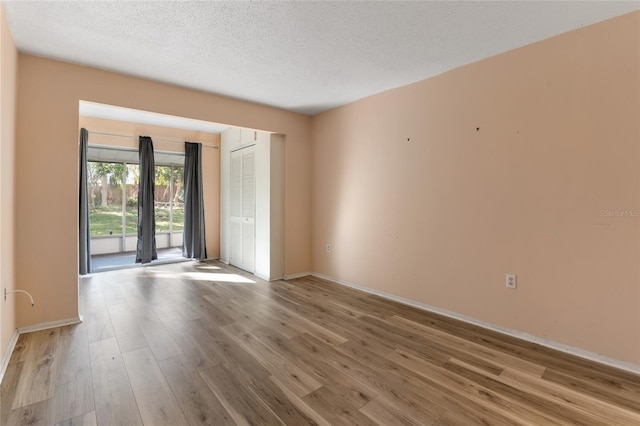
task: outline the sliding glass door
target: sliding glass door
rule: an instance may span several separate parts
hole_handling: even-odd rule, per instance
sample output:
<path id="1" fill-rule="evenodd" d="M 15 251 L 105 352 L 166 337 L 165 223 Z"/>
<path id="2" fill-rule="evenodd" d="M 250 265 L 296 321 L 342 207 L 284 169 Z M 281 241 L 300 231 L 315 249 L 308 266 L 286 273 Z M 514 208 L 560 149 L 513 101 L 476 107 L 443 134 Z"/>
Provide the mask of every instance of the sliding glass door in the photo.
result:
<path id="1" fill-rule="evenodd" d="M 139 172 L 138 165 L 118 162 L 107 162 L 89 161 L 87 166 L 89 202 L 89 215 L 92 255 L 128 252 L 135 251 L 137 238 L 138 192 L 139 186 Z M 155 194 L 156 232 L 157 248 L 181 247 L 184 213 L 183 166 L 169 165 L 171 166 L 158 165 L 155 169 Z"/>
<path id="2" fill-rule="evenodd" d="M 176 247 L 182 247 L 182 235 L 184 219 L 184 193 L 183 182 L 184 166 L 156 166 L 155 171 L 155 207 L 156 229 L 156 242 L 157 248 Z"/>
<path id="3" fill-rule="evenodd" d="M 126 250 L 126 236 L 128 232 L 136 232 L 136 221 L 137 211 L 133 211 L 133 217 L 126 208 L 128 197 L 124 190 L 125 186 L 129 187 L 129 167 L 126 163 L 104 162 L 97 162 L 89 161 L 87 167 L 89 215 L 92 255 L 122 252 Z"/>

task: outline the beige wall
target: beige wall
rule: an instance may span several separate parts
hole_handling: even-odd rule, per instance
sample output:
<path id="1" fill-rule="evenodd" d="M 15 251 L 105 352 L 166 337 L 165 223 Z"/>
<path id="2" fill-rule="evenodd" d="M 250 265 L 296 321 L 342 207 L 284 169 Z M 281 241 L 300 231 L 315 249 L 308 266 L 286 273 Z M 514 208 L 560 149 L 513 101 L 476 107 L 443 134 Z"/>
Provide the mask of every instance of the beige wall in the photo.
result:
<path id="1" fill-rule="evenodd" d="M 640 365 L 640 219 L 636 216 L 640 203 L 640 13 L 633 13 L 474 63 L 412 85 L 385 92 L 313 117 L 312 251 L 314 271 L 458 313 L 487 322 Z M 505 289 L 505 273 L 517 273 L 518 290 Z M 629 211 L 630 217 L 607 216 L 607 210 Z M 326 243 L 333 245 L 331 253 L 324 252 Z"/>
<path id="2" fill-rule="evenodd" d="M 141 79 L 27 55 L 18 54 L 17 152 L 16 173 L 16 278 L 19 286 L 32 292 L 36 300 L 36 309 L 17 308 L 17 325 L 22 326 L 75 317 L 78 312 L 77 237 L 78 118 L 78 102 L 82 100 L 282 133 L 286 135 L 286 230 L 286 270 L 291 274 L 310 270 L 310 118 L 303 115 Z"/>
<path id="3" fill-rule="evenodd" d="M 207 256 L 212 259 L 219 258 L 220 250 L 220 135 L 206 132 L 194 131 L 144 124 L 102 119 L 90 117 L 79 117 L 79 128 L 85 127 L 89 132 L 89 144 L 121 146 L 138 149 L 138 136 L 144 135 L 152 138 L 155 151 L 178 152 L 184 153 L 184 145 L 164 142 L 167 141 L 179 141 L 198 142 L 202 143 L 203 191 L 205 215 Z M 131 138 L 116 137 L 98 134 L 105 133 L 129 136 Z"/>
<path id="4" fill-rule="evenodd" d="M 14 211 L 15 205 L 14 198 L 15 148 L 16 142 L 15 133 L 17 51 L 6 19 L 3 7 L 0 4 L 0 155 L 0 323 L 0 361 L 4 357 L 9 343 L 16 328 L 15 315 L 14 309 L 17 295 L 10 295 L 5 302 L 1 292 L 5 289 L 10 291 L 15 289 L 14 254 Z M 25 300 L 20 299 L 19 303 L 24 304 Z"/>

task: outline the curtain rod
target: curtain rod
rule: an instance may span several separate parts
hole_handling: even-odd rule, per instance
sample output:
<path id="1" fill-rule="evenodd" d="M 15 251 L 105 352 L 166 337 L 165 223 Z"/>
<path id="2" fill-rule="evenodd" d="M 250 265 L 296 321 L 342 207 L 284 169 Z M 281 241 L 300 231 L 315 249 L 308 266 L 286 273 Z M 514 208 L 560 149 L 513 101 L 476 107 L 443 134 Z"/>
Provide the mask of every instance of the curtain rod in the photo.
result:
<path id="1" fill-rule="evenodd" d="M 102 132 L 88 131 L 88 133 L 98 135 L 111 136 L 118 137 L 131 138 L 135 140 L 136 136 L 126 135 L 107 133 Z M 165 143 L 176 144 L 184 146 L 184 142 L 161 139 L 156 139 L 152 138 L 152 140 Z M 219 149 L 219 147 L 214 145 L 208 145 L 202 144 L 203 148 L 208 148 Z"/>

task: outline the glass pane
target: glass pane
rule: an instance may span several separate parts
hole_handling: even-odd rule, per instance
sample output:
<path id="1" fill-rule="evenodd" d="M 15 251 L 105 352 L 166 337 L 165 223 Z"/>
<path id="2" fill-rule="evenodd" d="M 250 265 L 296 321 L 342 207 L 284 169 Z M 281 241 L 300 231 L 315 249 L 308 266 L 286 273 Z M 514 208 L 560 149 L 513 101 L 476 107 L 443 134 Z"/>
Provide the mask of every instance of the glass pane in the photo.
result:
<path id="1" fill-rule="evenodd" d="M 113 235 L 114 236 L 122 236 L 122 182 L 124 165 L 116 163 L 88 162 L 87 170 L 88 174 L 89 193 L 90 231 L 92 237 Z"/>
<path id="2" fill-rule="evenodd" d="M 171 170 L 171 166 L 155 166 L 155 207 L 156 229 L 156 233 L 169 232 L 170 214 L 170 195 Z"/>
<path id="3" fill-rule="evenodd" d="M 174 166 L 172 174 L 173 182 L 173 215 L 172 226 L 174 232 L 183 230 L 184 220 L 184 190 L 183 183 L 184 167 Z"/>
<path id="4" fill-rule="evenodd" d="M 125 209 L 126 213 L 126 235 L 137 235 L 137 206 L 138 200 L 139 178 L 139 165 L 127 165 L 126 188 L 126 205 Z"/>

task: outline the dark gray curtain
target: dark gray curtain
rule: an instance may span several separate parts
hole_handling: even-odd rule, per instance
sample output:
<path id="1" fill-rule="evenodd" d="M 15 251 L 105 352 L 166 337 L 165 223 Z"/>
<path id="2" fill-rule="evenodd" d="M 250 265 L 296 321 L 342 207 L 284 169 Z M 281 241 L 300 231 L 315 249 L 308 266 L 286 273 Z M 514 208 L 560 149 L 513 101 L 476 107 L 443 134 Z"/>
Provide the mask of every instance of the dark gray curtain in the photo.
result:
<path id="1" fill-rule="evenodd" d="M 146 136 L 139 136 L 139 173 L 140 171 L 138 198 L 138 233 L 136 259 L 136 263 L 149 263 L 157 258 L 155 231 L 154 195 L 155 189 L 154 181 L 155 177 L 153 144 L 151 138 Z"/>
<path id="2" fill-rule="evenodd" d="M 88 197 L 87 170 L 87 157 L 88 131 L 83 127 L 80 132 L 79 151 L 79 275 L 85 275 L 92 272 L 90 249 L 90 229 L 89 220 Z"/>
<path id="3" fill-rule="evenodd" d="M 183 246 L 182 251 L 184 257 L 189 258 L 202 259 L 207 258 L 205 240 L 205 228 L 202 181 L 202 162 L 201 158 L 202 146 L 200 143 L 193 143 L 185 142 L 184 188 L 184 223 Z"/>

